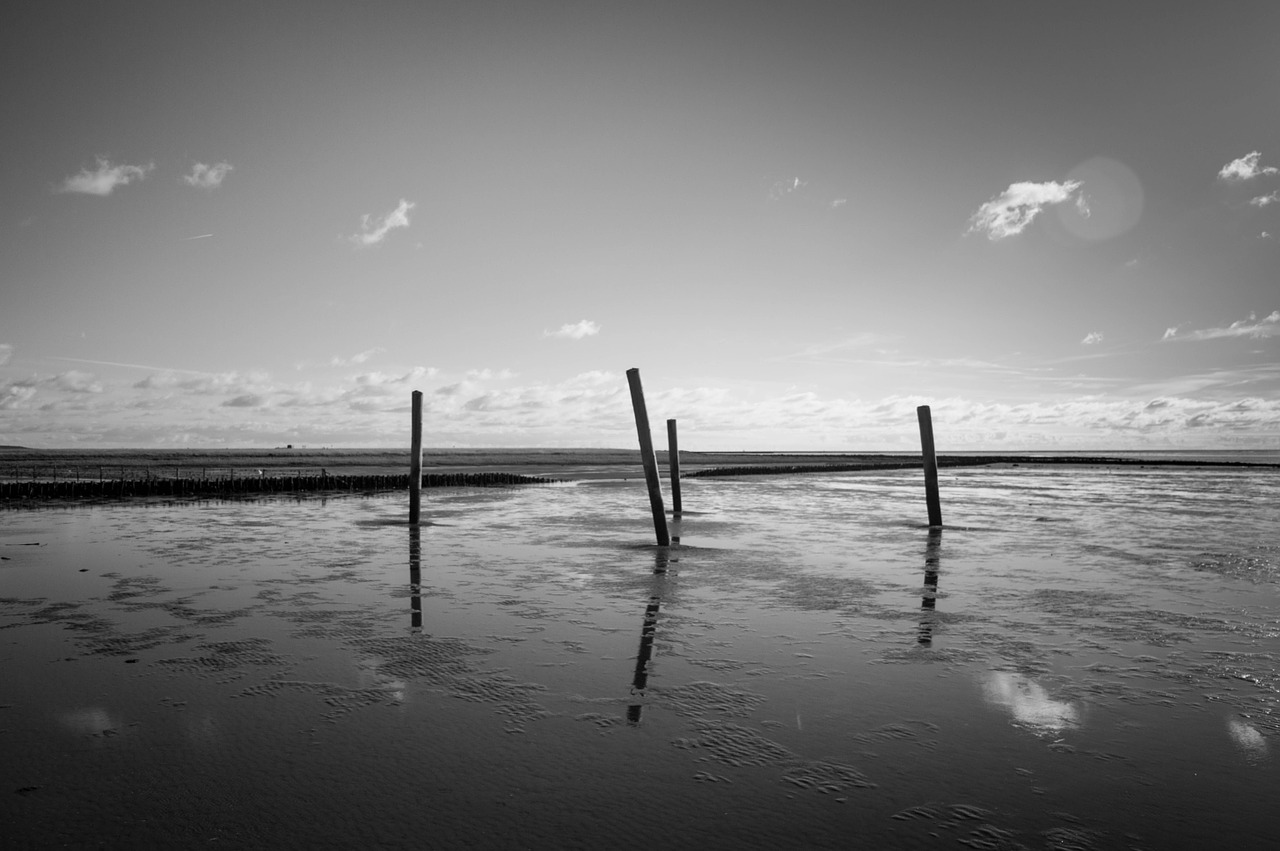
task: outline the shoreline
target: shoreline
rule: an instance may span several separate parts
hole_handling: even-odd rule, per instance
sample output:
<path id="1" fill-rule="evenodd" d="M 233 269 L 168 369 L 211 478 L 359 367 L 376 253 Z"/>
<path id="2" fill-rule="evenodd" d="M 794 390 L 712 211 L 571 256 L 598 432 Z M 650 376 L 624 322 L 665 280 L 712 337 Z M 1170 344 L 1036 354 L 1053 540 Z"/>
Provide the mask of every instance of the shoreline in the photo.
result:
<path id="1" fill-rule="evenodd" d="M 0 451 L 0 503 L 10 506 L 104 500 L 114 502 L 150 497 L 240 498 L 313 493 L 377 493 L 408 489 L 408 452 L 401 450 L 65 450 L 8 450 Z M 644 479 L 639 450 L 570 449 L 566 450 L 427 450 L 423 457 L 424 487 L 508 487 L 588 480 Z M 780 475 L 812 475 L 921 469 L 920 455 L 874 453 L 680 452 L 681 479 Z M 1225 460 L 1124 457 L 1102 453 L 1085 455 L 958 455 L 938 454 L 939 469 L 967 467 L 1182 468 L 1280 469 L 1280 464 Z M 657 452 L 661 478 L 670 479 L 667 451 Z"/>

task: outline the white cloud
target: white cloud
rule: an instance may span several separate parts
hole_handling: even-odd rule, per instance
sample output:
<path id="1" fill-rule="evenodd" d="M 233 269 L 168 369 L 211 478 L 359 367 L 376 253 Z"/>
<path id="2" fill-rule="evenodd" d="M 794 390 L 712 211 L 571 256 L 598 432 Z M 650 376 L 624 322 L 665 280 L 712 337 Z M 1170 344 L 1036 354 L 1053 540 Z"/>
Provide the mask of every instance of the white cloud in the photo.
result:
<path id="1" fill-rule="evenodd" d="M 13 381 L 0 390 L 0 409 L 16 409 L 24 407 L 39 394 L 51 397 L 56 397 L 65 395 L 100 394 L 104 392 L 104 385 L 92 374 L 77 370 L 70 370 L 53 376 L 45 377 L 34 376 Z"/>
<path id="2" fill-rule="evenodd" d="M 1280 189 L 1265 195 L 1258 196 L 1250 199 L 1249 203 L 1254 206 L 1261 207 L 1265 207 L 1275 203 L 1280 202 Z"/>
<path id="3" fill-rule="evenodd" d="M 1280 310 L 1277 310 L 1260 320 L 1252 312 L 1247 320 L 1238 320 L 1227 326 L 1195 330 L 1182 334 L 1175 328 L 1168 329 L 1162 339 L 1166 340 L 1173 339 L 1183 341 L 1198 341 L 1227 338 L 1262 338 L 1280 336 Z"/>
<path id="4" fill-rule="evenodd" d="M 1093 345 L 1102 342 L 1104 338 L 1102 333 L 1094 331 L 1095 332 L 1089 332 L 1081 341 L 1081 345 Z"/>
<path id="5" fill-rule="evenodd" d="M 96 170 L 85 168 L 80 173 L 66 178 L 56 190 L 63 193 L 74 193 L 104 196 L 110 195 L 116 187 L 126 185 L 136 180 L 142 180 L 154 167 L 154 163 L 141 166 L 123 164 L 115 165 L 105 158 L 98 156 Z"/>
<path id="6" fill-rule="evenodd" d="M 1173 327 L 1168 327 L 1162 336 L 1162 340 L 1167 340 L 1175 338 L 1180 329 L 1178 325 Z"/>
<path id="7" fill-rule="evenodd" d="M 269 374 L 255 372 L 196 375 L 156 373 L 141 382 L 100 380 L 83 371 L 0 382 L 0 442 L 56 445 L 157 446 L 179 441 L 201 446 L 302 444 L 348 446 L 398 446 L 403 444 L 411 383 L 421 379 L 431 446 L 631 446 L 634 424 L 624 377 L 620 372 L 586 372 L 557 381 L 487 383 L 468 379 L 448 384 L 420 368 L 351 376 L 322 384 L 276 382 Z M 941 452 L 969 449 L 1100 449 L 1272 445 L 1280 425 L 1280 365 L 1266 364 L 1249 369 L 1181 376 L 1146 387 L 1128 387 L 1126 397 L 1088 393 L 1019 402 L 915 395 L 862 399 L 759 388 L 700 385 L 649 388 L 651 418 L 677 417 L 703 447 L 722 449 L 840 448 L 846 451 L 919 450 L 916 405 L 930 404 Z M 1280 309 L 1263 319 L 1250 319 L 1244 325 L 1280 327 Z"/>
<path id="8" fill-rule="evenodd" d="M 1080 181 L 1069 180 L 1061 183 L 1051 181 L 1042 183 L 1022 182 L 1011 184 L 1005 192 L 982 205 L 971 217 L 969 232 L 983 232 L 993 241 L 1019 234 L 1029 225 L 1045 206 L 1066 202 L 1082 185 Z M 1078 197 L 1076 203 L 1082 214 L 1087 215 L 1088 208 L 1082 197 Z"/>
<path id="9" fill-rule="evenodd" d="M 1260 152 L 1254 151 L 1223 166 L 1218 173 L 1218 178 L 1228 182 L 1241 182 L 1263 176 L 1280 174 L 1280 169 L 1270 166 L 1259 166 Z"/>
<path id="10" fill-rule="evenodd" d="M 566 324 L 556 331 L 544 331 L 544 336 L 578 340 L 588 336 L 597 335 L 601 330 L 599 325 L 591 320 L 584 319 L 575 324 Z"/>
<path id="11" fill-rule="evenodd" d="M 385 240 L 392 229 L 408 227 L 410 223 L 408 213 L 415 208 L 416 203 L 401 199 L 396 209 L 388 213 L 379 219 L 374 219 L 369 213 L 362 216 L 361 232 L 352 236 L 352 240 L 361 246 L 370 246 L 378 244 Z"/>
<path id="12" fill-rule="evenodd" d="M 0 344 L 0 366 L 3 366 L 7 364 L 11 358 L 14 348 L 11 344 Z"/>
<path id="13" fill-rule="evenodd" d="M 226 162 L 220 162 L 212 165 L 196 162 L 193 166 L 191 174 L 186 175 L 181 179 L 188 185 L 199 188 L 211 189 L 219 187 L 227 175 L 234 167 Z"/>

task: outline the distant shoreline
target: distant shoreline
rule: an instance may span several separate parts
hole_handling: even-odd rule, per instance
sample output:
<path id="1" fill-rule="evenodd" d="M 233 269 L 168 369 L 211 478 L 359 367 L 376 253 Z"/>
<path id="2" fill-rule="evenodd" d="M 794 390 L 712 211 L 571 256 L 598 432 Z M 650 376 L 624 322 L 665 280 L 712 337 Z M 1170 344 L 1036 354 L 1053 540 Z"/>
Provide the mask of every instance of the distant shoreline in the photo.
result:
<path id="1" fill-rule="evenodd" d="M 378 475 L 408 473 L 408 449 L 104 449 L 0 449 L 0 481 L 31 480 L 170 478 L 243 476 Z M 568 479 L 639 475 L 641 469 L 639 449 L 569 449 L 426 449 L 423 455 L 423 473 L 477 473 L 500 472 Z M 920 466 L 918 453 L 701 452 L 680 451 L 681 474 L 707 475 L 715 468 L 730 468 L 745 474 L 887 469 Z M 1280 468 L 1280 463 L 1204 458 L 1152 458 L 1129 450 L 1112 453 L 938 453 L 940 467 L 1009 465 L 1032 466 L 1146 466 Z M 657 451 L 659 464 L 665 475 L 668 465 L 667 451 Z"/>

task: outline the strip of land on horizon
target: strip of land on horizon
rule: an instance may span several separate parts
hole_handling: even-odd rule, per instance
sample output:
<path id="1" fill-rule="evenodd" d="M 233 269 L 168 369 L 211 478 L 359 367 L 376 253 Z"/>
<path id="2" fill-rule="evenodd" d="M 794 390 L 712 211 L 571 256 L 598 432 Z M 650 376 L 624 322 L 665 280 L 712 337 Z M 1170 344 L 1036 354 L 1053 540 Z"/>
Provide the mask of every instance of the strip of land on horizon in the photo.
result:
<path id="1" fill-rule="evenodd" d="M 214 476 L 258 474 L 276 476 L 319 474 L 322 470 L 334 475 L 369 475 L 406 472 L 409 464 L 408 449 L 326 449 L 300 448 L 242 449 L 43 449 L 0 446 L 0 480 L 63 478 L 113 478 Z M 552 448 L 472 449 L 424 449 L 423 472 L 507 472 L 564 479 L 641 475 L 639 449 Z M 825 468 L 895 468 L 920 464 L 919 453 L 705 452 L 682 450 L 679 457 L 682 475 L 704 473 L 718 468 L 761 472 L 819 472 Z M 1224 466 L 1275 467 L 1280 465 L 1229 460 L 1147 458 L 1128 453 L 1065 453 L 953 454 L 938 452 L 939 466 L 1012 465 Z M 656 452 L 665 475 L 668 468 L 667 451 Z"/>

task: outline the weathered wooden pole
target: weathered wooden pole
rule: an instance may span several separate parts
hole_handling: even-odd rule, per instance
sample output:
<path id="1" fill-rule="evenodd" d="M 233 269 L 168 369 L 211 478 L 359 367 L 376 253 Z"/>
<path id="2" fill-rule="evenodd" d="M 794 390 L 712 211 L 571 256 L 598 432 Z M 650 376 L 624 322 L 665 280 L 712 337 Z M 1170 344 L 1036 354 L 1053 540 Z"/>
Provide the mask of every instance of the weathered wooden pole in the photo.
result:
<path id="1" fill-rule="evenodd" d="M 922 405 L 917 408 L 922 448 L 923 465 L 925 478 L 927 507 L 930 527 L 939 527 L 943 525 L 940 503 L 938 483 L 938 471 L 932 426 L 930 406 Z"/>
<path id="2" fill-rule="evenodd" d="M 409 479 L 409 524 L 414 525 L 419 524 L 422 475 L 422 392 L 414 390 L 412 394 L 411 437 L 411 453 Z"/>
<path id="3" fill-rule="evenodd" d="M 677 419 L 668 419 L 667 424 L 670 477 L 670 485 L 672 493 L 673 515 L 680 515 L 682 511 L 679 462 L 679 454 L 677 432 Z"/>
<path id="4" fill-rule="evenodd" d="M 660 485 L 658 469 L 641 381 L 638 368 L 630 368 L 626 373 L 629 384 L 641 453 L 641 459 L 644 468 L 658 546 L 670 546 L 670 539 Z"/>

